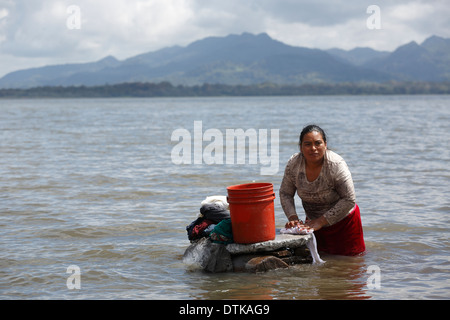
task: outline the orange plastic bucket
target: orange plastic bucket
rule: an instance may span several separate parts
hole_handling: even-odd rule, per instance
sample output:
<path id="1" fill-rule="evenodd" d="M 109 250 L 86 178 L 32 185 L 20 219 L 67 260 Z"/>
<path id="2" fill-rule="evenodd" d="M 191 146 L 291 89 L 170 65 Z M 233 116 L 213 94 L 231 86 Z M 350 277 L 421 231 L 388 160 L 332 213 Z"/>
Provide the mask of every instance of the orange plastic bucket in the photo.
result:
<path id="1" fill-rule="evenodd" d="M 275 239 L 276 232 L 275 227 L 274 204 L 275 195 L 273 191 L 273 185 L 270 183 L 251 183 L 239 185 L 231 186 L 227 188 L 228 194 L 228 201 L 230 209 L 230 216 L 232 225 L 233 239 L 235 243 L 247 244 L 267 241 Z"/>

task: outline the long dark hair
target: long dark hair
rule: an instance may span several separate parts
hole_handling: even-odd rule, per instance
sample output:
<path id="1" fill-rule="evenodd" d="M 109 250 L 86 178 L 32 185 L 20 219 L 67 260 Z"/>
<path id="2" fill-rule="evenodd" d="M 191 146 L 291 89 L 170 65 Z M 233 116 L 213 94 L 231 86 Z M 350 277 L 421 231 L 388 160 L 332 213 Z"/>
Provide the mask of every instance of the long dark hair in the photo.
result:
<path id="1" fill-rule="evenodd" d="M 317 125 L 314 124 L 304 127 L 300 135 L 299 140 L 299 147 L 301 147 L 301 144 L 305 135 L 311 132 L 315 131 L 320 133 L 325 143 L 327 143 L 327 139 L 325 131 Z"/>

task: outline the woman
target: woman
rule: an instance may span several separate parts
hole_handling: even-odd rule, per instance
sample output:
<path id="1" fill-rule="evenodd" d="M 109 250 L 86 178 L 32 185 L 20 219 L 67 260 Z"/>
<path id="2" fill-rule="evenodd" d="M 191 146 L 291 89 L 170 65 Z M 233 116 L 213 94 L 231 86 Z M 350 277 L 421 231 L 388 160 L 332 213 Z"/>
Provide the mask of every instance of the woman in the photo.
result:
<path id="1" fill-rule="evenodd" d="M 305 226 L 313 228 L 317 242 L 318 250 L 329 254 L 346 255 L 356 255 L 365 251 L 365 246 L 359 208 L 356 204 L 354 187 L 351 174 L 344 159 L 334 152 L 327 149 L 327 141 L 325 132 L 319 127 L 315 125 L 309 125 L 303 129 L 300 135 L 299 143 L 301 152 L 293 155 L 287 163 L 280 189 L 280 199 L 282 207 L 289 221 L 286 225 L 286 228 L 303 225 L 296 212 L 294 198 L 296 191 L 301 199 L 306 216 Z"/>

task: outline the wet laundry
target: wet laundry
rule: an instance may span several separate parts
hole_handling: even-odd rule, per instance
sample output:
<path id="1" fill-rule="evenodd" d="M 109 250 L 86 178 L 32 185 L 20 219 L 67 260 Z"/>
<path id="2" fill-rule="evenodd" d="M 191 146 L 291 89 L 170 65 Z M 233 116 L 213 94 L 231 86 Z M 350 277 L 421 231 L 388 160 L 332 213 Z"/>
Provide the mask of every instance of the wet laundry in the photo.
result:
<path id="1" fill-rule="evenodd" d="M 311 253 L 313 260 L 314 264 L 318 263 L 320 264 L 326 262 L 320 258 L 317 247 L 317 242 L 314 233 L 313 229 L 310 228 L 297 226 L 298 227 L 286 228 L 282 228 L 280 231 L 281 234 L 305 235 L 309 234 L 313 235 L 312 236 L 308 241 L 306 244 Z"/>
<path id="2" fill-rule="evenodd" d="M 208 237 L 218 223 L 219 223 L 225 219 L 230 219 L 229 205 L 228 204 L 225 196 L 209 196 L 201 202 L 200 213 L 196 220 L 192 221 L 186 228 L 189 240 L 194 241 L 200 239 L 204 237 Z"/>
<path id="3" fill-rule="evenodd" d="M 228 218 L 223 220 L 215 226 L 209 236 L 212 242 L 215 243 L 224 244 L 228 244 L 233 243 L 233 239 L 232 228 L 231 219 Z"/>
<path id="4" fill-rule="evenodd" d="M 186 228 L 188 235 L 188 239 L 192 241 L 195 240 L 199 239 L 203 237 L 207 237 L 212 230 L 213 230 L 216 225 L 212 220 L 210 220 L 203 218 L 198 218 L 192 222 Z"/>

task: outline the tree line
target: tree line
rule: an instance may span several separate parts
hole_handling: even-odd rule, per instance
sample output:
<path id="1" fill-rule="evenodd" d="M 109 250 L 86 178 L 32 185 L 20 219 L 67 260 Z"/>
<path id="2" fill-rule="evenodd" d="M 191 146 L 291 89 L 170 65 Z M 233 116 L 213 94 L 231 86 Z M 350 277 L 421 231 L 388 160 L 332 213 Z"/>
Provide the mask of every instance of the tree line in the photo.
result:
<path id="1" fill-rule="evenodd" d="M 0 89 L 0 98 L 89 98 L 112 97 L 202 97 L 225 96 L 291 96 L 314 95 L 391 95 L 414 94 L 450 94 L 450 82 L 396 82 L 392 81 L 384 83 L 327 83 L 292 85 L 281 85 L 269 83 L 246 85 L 207 84 L 190 86 L 180 85 L 173 85 L 169 82 L 151 83 L 132 83 L 110 84 L 95 86 L 46 86 L 23 89 Z"/>

